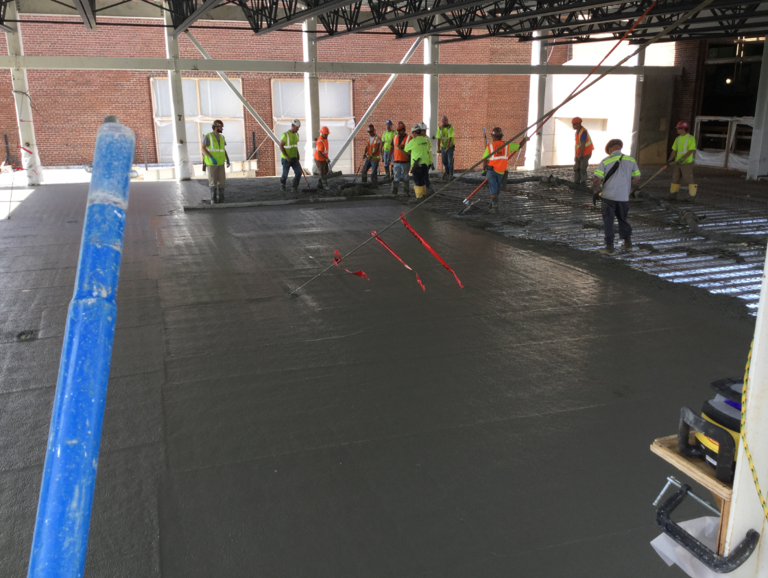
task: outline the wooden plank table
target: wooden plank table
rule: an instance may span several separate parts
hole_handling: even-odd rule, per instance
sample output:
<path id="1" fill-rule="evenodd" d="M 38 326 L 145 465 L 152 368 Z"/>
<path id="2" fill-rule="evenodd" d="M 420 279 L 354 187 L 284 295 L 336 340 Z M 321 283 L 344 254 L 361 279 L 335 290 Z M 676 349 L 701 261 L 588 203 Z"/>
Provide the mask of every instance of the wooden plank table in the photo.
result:
<path id="1" fill-rule="evenodd" d="M 650 447 L 651 451 L 674 466 L 690 478 L 710 491 L 721 512 L 717 546 L 717 554 L 723 556 L 732 496 L 732 485 L 721 482 L 715 476 L 715 470 L 702 459 L 683 456 L 678 450 L 677 435 L 673 435 L 654 440 Z M 695 444 L 692 433 L 690 442 Z"/>

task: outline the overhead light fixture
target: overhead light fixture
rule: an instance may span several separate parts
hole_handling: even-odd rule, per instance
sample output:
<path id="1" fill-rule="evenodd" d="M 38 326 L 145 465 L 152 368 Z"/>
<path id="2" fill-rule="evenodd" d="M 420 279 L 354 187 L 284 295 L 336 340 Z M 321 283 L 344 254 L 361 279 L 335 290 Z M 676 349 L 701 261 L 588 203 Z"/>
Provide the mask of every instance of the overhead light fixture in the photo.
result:
<path id="1" fill-rule="evenodd" d="M 727 83 L 725 84 L 731 84 L 732 80 L 731 78 L 727 78 L 725 82 Z"/>

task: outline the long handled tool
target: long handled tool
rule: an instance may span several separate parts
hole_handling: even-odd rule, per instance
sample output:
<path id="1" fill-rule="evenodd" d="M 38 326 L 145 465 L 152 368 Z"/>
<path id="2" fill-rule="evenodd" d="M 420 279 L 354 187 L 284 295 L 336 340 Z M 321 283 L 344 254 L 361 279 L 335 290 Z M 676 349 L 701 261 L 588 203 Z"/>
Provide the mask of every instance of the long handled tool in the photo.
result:
<path id="1" fill-rule="evenodd" d="M 300 162 L 299 161 L 299 165 L 302 176 L 303 176 L 308 190 L 313 189 L 311 190 L 315 190 L 310 187 L 309 183 L 303 168 Z"/>
<path id="2" fill-rule="evenodd" d="M 458 214 L 461 215 L 465 213 L 469 208 L 475 204 L 473 202 L 470 206 L 469 200 L 480 190 L 480 188 L 488 182 L 487 177 L 474 191 L 463 200 L 465 206 L 460 210 Z"/>
<path id="3" fill-rule="evenodd" d="M 665 170 L 669 166 L 665 164 L 664 166 L 663 166 L 646 181 L 642 184 L 636 188 L 631 191 L 630 196 L 633 198 L 635 198 L 638 192 L 650 182 L 654 179 Z"/>

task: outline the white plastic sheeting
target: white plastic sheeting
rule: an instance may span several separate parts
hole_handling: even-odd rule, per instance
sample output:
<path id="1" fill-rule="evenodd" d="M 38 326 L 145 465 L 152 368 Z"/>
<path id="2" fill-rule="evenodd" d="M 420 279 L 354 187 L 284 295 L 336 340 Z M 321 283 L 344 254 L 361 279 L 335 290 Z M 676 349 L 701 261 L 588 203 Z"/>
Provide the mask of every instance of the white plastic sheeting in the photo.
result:
<path id="1" fill-rule="evenodd" d="M 693 578 L 714 578 L 722 576 L 708 568 L 682 547 L 664 533 L 651 542 L 652 547 L 668 566 L 676 564 L 689 576 Z M 684 530 L 714 551 L 716 547 L 719 527 L 719 518 L 712 516 L 707 516 L 678 523 Z"/>
<path id="2" fill-rule="evenodd" d="M 227 151 L 231 161 L 245 161 L 244 113 L 242 103 L 230 90 L 223 81 L 216 79 L 190 79 L 184 78 L 182 82 L 189 160 L 198 164 L 202 162 L 200 143 L 203 136 L 211 131 L 212 120 L 220 119 L 225 123 L 224 133 L 227 143 Z M 172 163 L 174 142 L 171 121 L 170 86 L 167 78 L 157 78 L 152 80 L 152 86 L 158 155 L 158 163 Z M 233 84 L 240 90 L 240 79 L 232 79 Z"/>
<path id="3" fill-rule="evenodd" d="M 726 150 L 699 150 L 695 152 L 694 162 L 698 165 L 717 167 L 726 167 Z M 747 172 L 749 161 L 749 152 L 740 152 L 731 150 L 728 155 L 727 168 L 743 171 Z M 731 119 L 726 143 L 732 147 L 735 140 L 735 136 L 739 125 L 742 125 L 754 127 L 754 119 L 747 117 L 737 119 Z M 706 121 L 701 121 L 702 129 Z"/>

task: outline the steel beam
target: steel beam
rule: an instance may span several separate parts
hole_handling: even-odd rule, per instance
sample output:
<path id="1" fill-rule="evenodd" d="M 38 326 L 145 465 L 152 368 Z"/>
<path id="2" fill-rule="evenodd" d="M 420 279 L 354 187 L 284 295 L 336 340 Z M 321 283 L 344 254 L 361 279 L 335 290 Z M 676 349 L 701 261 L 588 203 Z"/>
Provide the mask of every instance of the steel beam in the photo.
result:
<path id="1" fill-rule="evenodd" d="M 298 61 L 262 61 L 211 59 L 90 57 L 12 55 L 14 56 L 0 56 L 0 69 L 22 68 L 44 70 L 145 70 L 208 71 L 282 73 L 308 73 L 314 68 L 310 64 Z M 534 66 L 522 64 L 439 64 L 435 65 L 387 63 L 318 62 L 313 66 L 318 74 L 403 74 L 418 75 L 429 74 L 452 75 L 479 75 L 588 74 L 593 67 L 576 65 Z M 646 66 L 642 67 L 620 67 L 611 74 L 682 75 L 682 66 L 666 67 Z M 602 66 L 595 70 L 598 74 L 609 71 L 611 66 Z"/>
<path id="2" fill-rule="evenodd" d="M 96 30 L 95 0 L 73 0 L 74 7 L 83 21 L 87 30 Z"/>
<path id="3" fill-rule="evenodd" d="M 168 72 L 170 89 L 172 120 L 174 139 L 173 155 L 176 170 L 175 175 L 177 181 L 190 180 L 193 172 L 192 165 L 189 159 L 183 98 L 182 79 L 180 71 L 169 67 Z M 173 61 L 179 58 L 179 49 L 178 38 L 172 34 L 172 28 L 166 28 L 166 51 L 168 58 Z M 164 17 L 166 24 L 171 24 L 171 17 L 170 12 L 166 11 Z"/>
<path id="4" fill-rule="evenodd" d="M 373 111 L 397 78 L 397 73 L 391 75 L 382 88 L 367 110 L 356 125 L 349 136 L 340 149 L 336 156 L 331 162 L 329 168 L 332 168 L 338 161 L 345 150 L 354 139 L 360 129 L 371 115 Z M 417 38 L 414 42 L 401 61 L 401 65 L 407 63 L 417 48 L 423 38 Z"/>
<path id="5" fill-rule="evenodd" d="M 529 94 L 529 114 L 528 125 L 532 124 L 545 115 L 547 74 L 531 75 Z M 533 155 L 526 155 L 526 168 L 541 169 L 544 140 L 544 130 L 546 123 L 534 136 L 528 150 L 533 149 Z M 545 40 L 540 33 L 534 33 L 538 39 L 533 43 L 531 55 L 531 64 L 538 66 L 547 64 L 547 48 Z"/>
<path id="6" fill-rule="evenodd" d="M 634 157 L 639 162 L 639 140 L 641 121 L 642 99 L 643 93 L 644 79 L 644 75 L 637 75 L 635 83 L 635 106 L 633 120 L 633 126 L 631 138 L 630 155 Z M 637 56 L 637 65 L 642 67 L 645 63 L 646 51 L 642 50 Z"/>
<path id="7" fill-rule="evenodd" d="M 188 17 L 177 27 L 170 32 L 171 37 L 176 38 L 181 33 L 187 30 L 190 26 L 220 4 L 221 4 L 223 0 L 204 0 L 204 2 Z M 166 17 L 166 22 L 170 21 Z M 166 16 L 169 12 L 165 12 Z"/>
<path id="8" fill-rule="evenodd" d="M 306 125 L 305 130 L 309 132 L 304 153 L 304 169 L 309 169 L 314 175 L 314 164 L 313 159 L 314 155 L 315 141 L 319 136 L 320 124 L 319 89 L 319 78 L 314 68 L 318 58 L 317 35 L 317 21 L 315 17 L 306 19 L 302 25 L 303 35 L 303 58 L 305 63 L 309 64 L 312 70 L 304 74 L 304 90 Z"/>
<path id="9" fill-rule="evenodd" d="M 34 130 L 33 113 L 26 70 L 18 66 L 11 69 L 12 87 L 19 133 L 20 153 L 22 167 L 26 170 L 27 184 L 32 186 L 42 183 L 42 169 Z M 11 58 L 23 58 L 23 45 L 20 28 L 18 31 L 6 32 L 6 37 L 8 52 Z M 19 20 L 15 1 L 10 3 L 6 14 L 10 20 Z"/>
<path id="10" fill-rule="evenodd" d="M 746 176 L 747 180 L 755 180 L 759 177 L 768 175 L 768 40 L 764 42 L 763 56 L 760 74 L 754 123 L 750 149 L 749 162 Z"/>
<path id="11" fill-rule="evenodd" d="M 427 126 L 427 137 L 432 141 L 433 165 L 437 169 L 437 160 L 438 144 L 436 140 L 438 117 L 439 95 L 439 74 L 434 73 L 430 74 L 425 74 L 423 78 L 423 119 Z M 424 41 L 424 65 L 437 65 L 439 62 L 439 45 L 436 43 L 437 37 L 431 36 Z"/>
<path id="12" fill-rule="evenodd" d="M 298 10 L 293 13 L 286 10 L 287 15 L 281 19 L 275 17 L 275 0 L 257 2 L 260 7 L 255 9 L 248 6 L 248 0 L 238 0 L 241 7 L 255 34 L 259 35 L 278 30 L 302 22 L 307 19 L 327 13 L 346 5 L 352 4 L 354 0 L 314 0 L 318 5 L 302 10 Z M 262 27 L 258 24 L 262 21 L 267 21 L 267 26 Z M 308 2 L 302 2 L 301 6 L 307 6 Z"/>
<path id="13" fill-rule="evenodd" d="M 7 17 L 6 15 L 8 2 L 0 3 L 0 30 L 10 33 L 14 33 L 15 29 L 5 23 Z"/>

